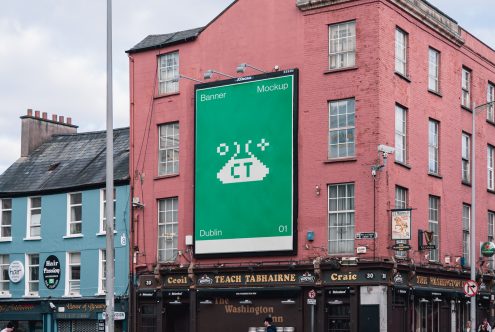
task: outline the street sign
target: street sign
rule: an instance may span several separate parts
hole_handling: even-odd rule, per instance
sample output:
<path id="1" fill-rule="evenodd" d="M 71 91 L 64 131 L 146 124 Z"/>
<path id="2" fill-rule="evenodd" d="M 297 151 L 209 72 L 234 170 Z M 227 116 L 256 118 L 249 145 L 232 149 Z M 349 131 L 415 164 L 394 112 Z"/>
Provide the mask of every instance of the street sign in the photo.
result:
<path id="1" fill-rule="evenodd" d="M 316 305 L 316 299 L 307 299 L 307 304 L 312 305 Z"/>
<path id="2" fill-rule="evenodd" d="M 315 290 L 311 289 L 313 290 L 311 290 L 308 292 L 308 296 L 310 299 L 314 299 L 316 297 L 316 293 Z"/>
<path id="3" fill-rule="evenodd" d="M 411 250 L 411 245 L 404 243 L 395 243 L 391 248 L 396 251 L 407 251 Z"/>
<path id="4" fill-rule="evenodd" d="M 377 238 L 377 236 L 376 232 L 360 232 L 355 234 L 355 239 L 373 239 Z"/>
<path id="5" fill-rule="evenodd" d="M 469 280 L 465 282 L 463 288 L 464 288 L 464 292 L 468 297 L 472 297 L 476 295 L 478 291 L 478 284 L 473 280 Z"/>

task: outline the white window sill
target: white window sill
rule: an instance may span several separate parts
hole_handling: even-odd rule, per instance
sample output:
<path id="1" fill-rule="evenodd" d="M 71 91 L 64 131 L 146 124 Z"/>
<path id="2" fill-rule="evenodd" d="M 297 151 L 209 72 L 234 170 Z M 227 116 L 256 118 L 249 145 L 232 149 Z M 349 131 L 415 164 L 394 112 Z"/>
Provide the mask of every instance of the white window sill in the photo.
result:
<path id="1" fill-rule="evenodd" d="M 106 294 L 106 293 L 102 291 L 94 294 L 96 295 L 94 296 L 105 296 Z"/>
<path id="2" fill-rule="evenodd" d="M 39 236 L 35 236 L 37 237 L 26 237 L 22 239 L 25 241 L 34 241 L 41 240 L 43 239 Z"/>
<path id="3" fill-rule="evenodd" d="M 39 294 L 29 294 L 27 295 L 23 295 L 22 298 L 40 298 Z"/>
<path id="4" fill-rule="evenodd" d="M 0 238 L 0 242 L 10 242 L 12 241 L 12 237 L 2 237 L 4 238 Z"/>
<path id="5" fill-rule="evenodd" d="M 81 238 L 85 236 L 82 234 L 74 234 L 72 235 L 67 235 L 63 236 L 64 239 L 73 238 Z"/>
<path id="6" fill-rule="evenodd" d="M 11 298 L 12 296 L 11 294 L 6 292 L 2 294 L 1 293 L 0 291 L 0 298 Z"/>
<path id="7" fill-rule="evenodd" d="M 96 233 L 96 236 L 106 236 L 106 231 L 102 231 L 104 232 L 100 232 Z M 115 229 L 113 233 L 116 234 L 117 234 L 117 232 Z"/>
<path id="8" fill-rule="evenodd" d="M 78 298 L 82 297 L 81 294 L 65 294 L 61 297 L 66 298 Z"/>

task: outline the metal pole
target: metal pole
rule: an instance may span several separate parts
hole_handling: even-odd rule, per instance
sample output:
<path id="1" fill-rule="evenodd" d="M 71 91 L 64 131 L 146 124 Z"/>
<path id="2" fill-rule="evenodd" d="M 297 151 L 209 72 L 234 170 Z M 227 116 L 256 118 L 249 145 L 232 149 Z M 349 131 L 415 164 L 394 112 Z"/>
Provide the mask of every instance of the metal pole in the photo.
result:
<path id="1" fill-rule="evenodd" d="M 113 166 L 113 97 L 112 74 L 112 4 L 111 0 L 107 0 L 107 94 L 106 113 L 107 117 L 106 140 L 106 231 L 106 312 L 105 327 L 107 332 L 114 332 L 114 240 L 114 227 L 113 222 L 114 216 L 113 203 L 114 199 Z"/>
<path id="2" fill-rule="evenodd" d="M 315 331 L 315 312 L 314 314 L 315 309 L 315 305 L 311 305 L 311 310 L 310 323 L 311 327 L 310 325 L 310 331 L 313 332 Z"/>
<path id="3" fill-rule="evenodd" d="M 471 204 L 471 217 L 470 240 L 471 244 L 470 257 L 470 276 L 471 280 L 476 280 L 476 271 L 475 267 L 476 261 L 476 246 L 475 241 L 476 219 L 476 150 L 475 146 L 476 130 L 475 122 L 476 110 L 476 106 L 473 102 L 472 119 L 472 143 L 471 147 L 472 151 L 471 154 L 472 158 L 471 163 L 472 167 L 471 168 L 471 189 L 472 193 Z M 470 309 L 470 316 L 473 330 L 477 328 L 476 320 L 476 294 L 471 298 Z"/>

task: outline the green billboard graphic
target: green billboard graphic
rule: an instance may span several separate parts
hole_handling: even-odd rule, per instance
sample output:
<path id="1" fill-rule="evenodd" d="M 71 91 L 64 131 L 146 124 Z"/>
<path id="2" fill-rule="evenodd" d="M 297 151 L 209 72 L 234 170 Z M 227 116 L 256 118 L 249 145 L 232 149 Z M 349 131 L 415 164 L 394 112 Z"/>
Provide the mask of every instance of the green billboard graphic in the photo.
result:
<path id="1" fill-rule="evenodd" d="M 195 255 L 258 253 L 262 252 L 289 253 L 294 250 L 294 233 L 296 161 L 295 150 L 297 135 L 296 117 L 297 91 L 297 70 L 287 71 L 197 85 L 195 93 Z"/>

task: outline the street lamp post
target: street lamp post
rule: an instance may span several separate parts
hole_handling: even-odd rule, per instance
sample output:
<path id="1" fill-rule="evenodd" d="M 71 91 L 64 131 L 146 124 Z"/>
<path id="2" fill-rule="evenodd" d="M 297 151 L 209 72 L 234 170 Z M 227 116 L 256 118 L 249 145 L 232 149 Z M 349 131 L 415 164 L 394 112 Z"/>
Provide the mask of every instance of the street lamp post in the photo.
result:
<path id="1" fill-rule="evenodd" d="M 471 280 L 476 280 L 476 269 L 475 265 L 476 261 L 476 245 L 475 241 L 476 213 L 476 150 L 475 146 L 476 130 L 476 125 L 475 120 L 477 111 L 494 105 L 495 101 L 493 101 L 477 106 L 473 102 L 472 119 L 472 135 L 471 146 L 472 154 L 471 193 L 471 215 L 470 240 L 471 244 L 470 257 L 470 276 Z M 470 315 L 472 326 L 476 329 L 476 294 L 471 298 L 470 309 Z"/>

